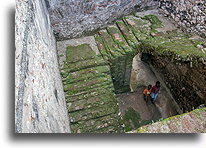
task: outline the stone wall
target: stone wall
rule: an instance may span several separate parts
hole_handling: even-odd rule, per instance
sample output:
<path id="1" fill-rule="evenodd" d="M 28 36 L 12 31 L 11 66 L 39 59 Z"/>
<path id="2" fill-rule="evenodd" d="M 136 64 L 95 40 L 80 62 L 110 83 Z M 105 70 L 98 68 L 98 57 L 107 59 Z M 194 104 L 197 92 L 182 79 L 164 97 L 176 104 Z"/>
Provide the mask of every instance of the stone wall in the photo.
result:
<path id="1" fill-rule="evenodd" d="M 159 71 L 160 72 L 162 77 L 166 83 L 172 93 L 173 96 L 180 107 L 183 111 L 183 112 L 187 112 L 192 110 L 205 103 L 205 84 L 206 78 L 205 67 L 205 63 L 201 62 L 201 60 L 197 61 L 181 61 L 175 60 L 170 56 L 159 56 L 157 57 L 152 57 L 152 64 L 154 65 L 155 69 Z"/>
<path id="2" fill-rule="evenodd" d="M 182 27 L 187 29 L 187 31 L 200 34 L 201 35 L 205 36 L 206 34 L 205 30 L 206 10 L 206 1 L 204 0 L 159 0 L 160 2 L 160 10 L 161 10 L 167 15 L 174 19 L 179 26 L 183 26 Z"/>
<path id="3" fill-rule="evenodd" d="M 201 108 L 203 109 L 198 109 L 194 110 L 191 112 L 180 115 L 174 116 L 152 124 L 144 126 L 141 127 L 136 130 L 129 132 L 132 133 L 205 133 L 206 131 L 206 108 Z"/>
<path id="4" fill-rule="evenodd" d="M 56 0 L 46 0 L 46 2 L 49 12 L 51 20 L 55 35 L 58 40 L 62 40 L 63 39 L 79 37 L 88 33 L 90 33 L 102 27 L 120 17 L 123 15 L 130 13 L 133 9 L 139 10 L 143 8 L 147 9 L 153 7 L 157 6 L 158 4 L 157 0 L 74 0 L 60 0 L 62 1 Z"/>
<path id="5" fill-rule="evenodd" d="M 50 26 L 50 22 L 46 6 L 44 0 L 26 0 L 22 1 L 18 0 L 16 2 L 16 14 L 15 18 L 16 22 L 15 31 L 15 38 L 16 36 L 15 44 L 16 48 L 15 55 L 15 133 L 65 133 L 70 132 L 69 120 L 66 108 L 65 97 L 64 98 L 63 88 L 59 71 L 58 66 L 56 51 L 56 42 L 52 30 Z"/>

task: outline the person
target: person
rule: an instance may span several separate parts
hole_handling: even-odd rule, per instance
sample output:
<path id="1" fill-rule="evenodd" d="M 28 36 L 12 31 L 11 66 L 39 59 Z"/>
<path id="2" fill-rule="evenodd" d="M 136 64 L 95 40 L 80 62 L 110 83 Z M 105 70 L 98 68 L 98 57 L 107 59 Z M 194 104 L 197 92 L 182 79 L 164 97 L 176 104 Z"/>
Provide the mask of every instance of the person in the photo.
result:
<path id="1" fill-rule="evenodd" d="M 148 85 L 147 89 L 144 90 L 143 93 L 145 101 L 148 102 L 148 101 L 150 97 L 152 85 Z"/>
<path id="2" fill-rule="evenodd" d="M 160 83 L 161 82 L 157 81 L 155 86 L 152 87 L 151 92 L 151 99 L 153 103 L 155 102 L 158 96 L 158 93 L 160 89 Z"/>

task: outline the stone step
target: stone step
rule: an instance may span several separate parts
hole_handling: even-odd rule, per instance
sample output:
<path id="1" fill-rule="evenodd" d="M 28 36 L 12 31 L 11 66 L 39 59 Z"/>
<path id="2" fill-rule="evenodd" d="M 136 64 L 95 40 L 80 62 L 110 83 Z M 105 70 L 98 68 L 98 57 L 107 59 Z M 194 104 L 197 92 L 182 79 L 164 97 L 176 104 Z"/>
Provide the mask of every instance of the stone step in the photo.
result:
<path id="1" fill-rule="evenodd" d="M 115 43 L 118 45 L 119 49 L 123 49 L 124 53 L 131 52 L 132 50 L 128 44 L 120 31 L 116 25 L 112 25 L 107 27 L 107 31 L 112 37 Z"/>
<path id="2" fill-rule="evenodd" d="M 63 69 L 60 69 L 67 73 L 69 73 L 85 69 L 94 67 L 98 66 L 102 66 L 107 64 L 107 62 L 106 62 L 101 58 L 97 57 L 93 59 L 89 59 L 79 62 L 65 64 Z"/>
<path id="3" fill-rule="evenodd" d="M 94 97 L 86 98 L 88 99 L 79 100 L 69 103 L 67 103 L 68 108 L 69 112 L 73 112 L 78 110 L 87 109 L 93 107 L 97 107 L 103 105 L 107 103 L 115 102 L 115 98 L 116 96 L 112 94 L 110 96 L 107 92 L 106 94 L 99 95 Z"/>
<path id="4" fill-rule="evenodd" d="M 109 88 L 102 89 L 100 86 L 99 88 L 95 89 L 97 88 L 91 90 L 82 92 L 78 94 L 72 95 L 66 95 L 66 101 L 68 102 L 72 102 L 85 99 L 96 97 L 104 94 L 111 96 L 109 95 L 114 95 L 113 91 L 113 87 Z"/>
<path id="5" fill-rule="evenodd" d="M 103 81 L 99 81 L 99 83 L 92 82 L 84 85 L 78 86 L 76 85 L 74 89 L 73 86 L 66 86 L 64 87 L 64 91 L 69 95 L 75 95 L 73 94 L 83 93 L 90 90 L 97 88 L 102 87 L 102 89 L 109 88 L 113 87 L 113 84 L 110 80 L 108 83 L 108 80 L 101 80 Z"/>
<path id="6" fill-rule="evenodd" d="M 123 49 L 120 49 L 118 45 L 114 42 L 112 36 L 109 34 L 108 34 L 107 30 L 102 30 L 100 31 L 99 32 L 100 36 L 104 42 L 103 42 L 105 47 L 106 47 L 112 57 L 113 58 L 123 55 L 125 54 L 123 53 L 125 53 Z"/>
<path id="7" fill-rule="evenodd" d="M 72 124 L 71 127 L 75 134 L 76 133 L 96 133 L 94 132 L 98 133 L 100 131 L 104 131 L 104 133 L 107 133 L 111 131 L 107 129 L 109 128 L 107 127 L 112 127 L 114 133 L 116 129 L 117 130 L 122 130 L 119 128 L 120 126 L 121 125 L 117 123 L 119 123 L 119 119 L 118 115 L 114 114 L 109 114 L 111 115 L 108 115 L 94 119 L 88 120 L 83 122 L 81 121 L 76 124 Z"/>
<path id="8" fill-rule="evenodd" d="M 68 79 L 63 82 L 64 85 L 71 85 L 76 83 L 76 84 L 90 81 L 95 80 L 101 79 L 102 78 L 111 79 L 111 76 L 109 74 L 105 73 L 105 75 L 103 72 L 102 74 L 101 74 L 94 75 L 96 74 L 91 75 L 93 74 L 89 75 L 89 74 L 83 77 L 84 78 L 79 77 L 81 78 L 72 79 Z"/>
<path id="9" fill-rule="evenodd" d="M 93 119 L 103 116 L 105 116 L 109 114 L 116 114 L 118 110 L 117 105 L 117 103 L 115 102 L 110 102 L 108 103 L 100 106 L 96 106 L 89 108 L 85 109 L 74 112 L 69 113 L 70 120 L 71 124 L 81 121 Z"/>
<path id="10" fill-rule="evenodd" d="M 70 91 L 68 92 L 73 92 L 73 91 L 77 92 L 77 89 L 79 93 L 80 92 L 83 90 L 91 89 L 97 87 L 101 85 L 101 86 L 105 86 L 113 84 L 112 83 L 111 77 L 107 76 L 109 77 L 102 77 L 90 80 L 86 80 L 75 83 L 65 85 L 65 92 Z"/>
<path id="11" fill-rule="evenodd" d="M 95 67 L 89 68 L 74 72 L 68 74 L 68 76 L 64 79 L 63 80 L 63 84 L 66 84 L 75 83 L 79 81 L 87 80 L 95 78 L 104 77 L 111 77 L 110 75 L 110 71 L 109 66 L 99 66 Z"/>
<path id="12" fill-rule="evenodd" d="M 95 34 L 95 40 L 100 53 L 104 60 L 107 61 L 112 58 L 112 57 L 109 52 L 107 48 L 104 44 L 104 42 L 100 35 L 99 34 Z"/>
<path id="13" fill-rule="evenodd" d="M 132 31 L 135 36 L 138 40 L 139 41 L 141 41 L 147 38 L 150 34 L 151 28 L 149 26 L 151 25 L 150 22 L 147 21 L 140 18 L 139 18 L 132 16 L 128 16 L 124 18 L 125 21 L 129 27 Z"/>
<path id="14" fill-rule="evenodd" d="M 139 43 L 135 36 L 134 35 L 132 31 L 133 30 L 130 30 L 128 26 L 127 27 L 125 23 L 122 19 L 121 21 L 117 21 L 116 24 L 121 32 L 123 36 L 129 45 L 133 50 L 136 49 L 138 49 L 138 46 L 137 46 Z"/>
<path id="15" fill-rule="evenodd" d="M 91 59 L 96 58 L 96 54 L 91 48 L 89 44 L 80 44 L 82 45 L 74 46 L 68 46 L 66 52 L 66 62 L 70 63 L 69 62 L 73 63 L 71 62 L 75 62 Z"/>

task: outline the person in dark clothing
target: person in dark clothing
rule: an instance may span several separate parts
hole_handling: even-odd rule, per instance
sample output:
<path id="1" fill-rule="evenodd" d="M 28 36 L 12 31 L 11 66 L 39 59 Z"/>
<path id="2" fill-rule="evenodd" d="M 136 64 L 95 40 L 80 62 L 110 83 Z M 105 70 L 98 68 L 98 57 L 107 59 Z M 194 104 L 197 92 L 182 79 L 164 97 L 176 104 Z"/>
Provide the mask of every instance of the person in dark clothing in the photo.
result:
<path id="1" fill-rule="evenodd" d="M 151 92 L 151 96 L 150 94 L 152 102 L 155 102 L 158 96 L 158 93 L 160 89 L 160 83 L 161 82 L 157 81 L 155 86 L 152 87 Z"/>

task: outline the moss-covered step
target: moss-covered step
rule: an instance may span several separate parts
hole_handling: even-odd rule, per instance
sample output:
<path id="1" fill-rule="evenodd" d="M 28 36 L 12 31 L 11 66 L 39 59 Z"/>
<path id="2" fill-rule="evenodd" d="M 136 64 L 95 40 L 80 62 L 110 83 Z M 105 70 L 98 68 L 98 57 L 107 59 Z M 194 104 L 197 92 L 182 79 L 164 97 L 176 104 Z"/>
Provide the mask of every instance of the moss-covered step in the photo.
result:
<path id="1" fill-rule="evenodd" d="M 158 16 L 150 14 L 151 15 L 146 15 L 143 17 L 142 18 L 142 19 L 147 20 L 151 23 L 150 27 L 153 31 L 158 28 L 163 27 L 163 25 L 159 18 L 158 17 Z"/>
<path id="2" fill-rule="evenodd" d="M 118 108 L 116 96 L 114 93 L 114 89 L 110 73 L 110 69 L 107 61 L 103 60 L 102 55 L 97 55 L 91 48 L 88 44 L 83 44 L 76 46 L 68 46 L 66 51 L 67 55 L 66 60 L 64 63 L 64 68 L 60 70 L 63 78 L 64 89 L 65 93 L 68 110 L 71 121 L 72 132 L 85 132 L 90 131 L 95 133 L 98 128 L 96 127 L 106 128 L 107 126 L 104 127 L 105 122 L 100 120 L 99 124 L 91 129 L 87 129 L 91 127 L 85 127 L 86 123 L 92 122 L 95 118 L 96 119 L 113 115 L 118 119 L 113 120 L 112 124 L 108 125 L 114 129 L 120 129 L 120 124 L 118 121 L 120 117 L 118 114 L 119 110 Z M 109 132 L 109 130 L 104 130 L 105 132 Z"/>
<path id="3" fill-rule="evenodd" d="M 206 131 L 205 124 L 206 126 L 206 108 L 201 108 L 203 109 L 197 109 L 190 112 L 175 116 L 169 117 L 171 118 L 162 119 L 159 121 L 152 124 L 146 125 L 141 127 L 136 130 L 129 132 L 132 133 L 205 133 Z"/>
<path id="4" fill-rule="evenodd" d="M 90 81 L 82 85 L 78 85 L 78 83 L 74 85 L 67 85 L 64 87 L 64 91 L 69 95 L 77 94 L 80 93 L 87 92 L 94 89 L 102 87 L 100 88 L 104 89 L 109 88 L 113 87 L 113 86 L 112 82 L 105 80 L 99 80 L 94 81 L 91 81 L 90 83 Z"/>
<path id="5" fill-rule="evenodd" d="M 115 114 L 110 114 L 112 115 L 103 116 L 95 119 L 89 120 L 84 122 L 80 121 L 76 124 L 74 124 L 71 126 L 72 130 L 76 133 L 100 133 L 117 132 L 122 132 L 122 129 L 119 128 L 119 125 L 113 126 L 117 123 L 120 123 L 118 116 Z M 109 127 L 111 128 L 108 128 Z"/>
<path id="6" fill-rule="evenodd" d="M 73 112 L 79 110 L 86 109 L 97 106 L 96 107 L 112 102 L 116 102 L 115 96 L 116 97 L 113 93 L 104 93 L 106 94 L 102 94 L 97 96 L 92 97 L 88 97 L 84 99 L 78 100 L 73 101 L 75 102 L 68 103 L 68 108 L 69 112 Z"/>
<path id="7" fill-rule="evenodd" d="M 101 105 L 101 104 L 98 106 L 92 106 L 89 108 L 84 109 L 73 112 L 70 112 L 69 115 L 71 123 L 75 123 L 81 121 L 85 121 L 97 118 L 108 115 L 113 114 L 118 114 L 118 107 L 116 102 L 112 102 L 112 101 L 106 104 Z"/>
<path id="8" fill-rule="evenodd" d="M 99 34 L 96 34 L 94 35 L 97 46 L 100 53 L 104 60 L 107 61 L 112 58 L 112 56 L 109 51 L 108 48 L 103 44 L 105 44 L 102 38 Z"/>
<path id="9" fill-rule="evenodd" d="M 73 83 L 79 81 L 85 80 L 86 79 L 90 79 L 96 77 L 100 77 L 110 75 L 110 70 L 109 66 L 103 65 L 105 66 L 97 66 L 89 68 L 83 69 L 79 71 L 71 72 L 63 72 L 63 73 L 67 77 L 63 78 L 63 83 Z"/>
<path id="10" fill-rule="evenodd" d="M 139 43 L 135 36 L 134 35 L 131 29 L 125 24 L 124 20 L 120 20 L 122 21 L 117 21 L 116 24 L 121 32 L 123 36 L 129 45 L 132 49 L 136 49 L 137 51 Z"/>
<path id="11" fill-rule="evenodd" d="M 98 57 L 94 59 L 88 59 L 83 61 L 71 63 L 66 63 L 63 68 L 62 71 L 63 69 L 65 73 L 66 72 L 68 73 L 78 71 L 84 69 L 93 67 L 98 66 L 104 65 L 108 63 L 101 58 Z"/>
<path id="12" fill-rule="evenodd" d="M 151 30 L 150 26 L 150 22 L 146 20 L 132 16 L 128 16 L 124 18 L 125 21 L 128 26 L 133 32 L 136 38 L 140 41 L 146 39 L 150 34 Z"/>
<path id="13" fill-rule="evenodd" d="M 98 32 L 100 33 L 99 34 L 103 41 L 103 44 L 109 53 L 108 54 L 112 55 L 109 57 L 114 58 L 118 56 L 122 56 L 120 55 L 124 54 L 124 50 L 119 48 L 120 47 L 116 44 L 112 38 L 112 36 L 106 31 L 108 30 L 102 30 Z"/>
<path id="14" fill-rule="evenodd" d="M 80 44 L 82 45 L 72 46 L 68 46 L 66 50 L 66 62 L 68 63 L 72 62 L 71 63 L 80 61 L 84 61 L 84 60 L 96 58 L 97 55 L 96 54 L 91 48 L 89 44 Z"/>
<path id="15" fill-rule="evenodd" d="M 149 37 L 146 39 L 142 41 L 143 46 L 141 44 L 142 50 L 150 50 L 153 54 L 162 55 L 177 55 L 181 60 L 186 61 L 188 60 L 189 61 L 193 58 L 205 58 L 206 56 L 200 49 L 196 47 L 194 43 L 190 40 L 189 39 L 188 35 L 187 35 L 182 32 L 176 31 L 172 31 L 174 32 L 170 32 L 163 34 L 162 34 L 156 37 Z M 175 33 L 176 35 L 176 36 L 174 35 Z M 177 35 L 180 34 L 182 35 Z"/>
<path id="16" fill-rule="evenodd" d="M 113 85 L 111 88 L 107 88 L 103 89 L 101 87 L 87 91 L 82 92 L 77 94 L 70 95 L 66 94 L 66 100 L 67 102 L 71 102 L 71 103 L 75 101 L 84 100 L 90 98 L 98 97 L 102 95 L 106 94 L 110 96 L 110 95 L 114 95 L 113 91 L 114 91 Z"/>
<path id="17" fill-rule="evenodd" d="M 116 25 L 111 25 L 107 27 L 107 31 L 112 37 L 114 41 L 118 46 L 118 47 L 124 51 L 124 53 L 127 53 L 132 51 L 131 47 L 129 46 L 122 34 L 119 29 Z"/>

